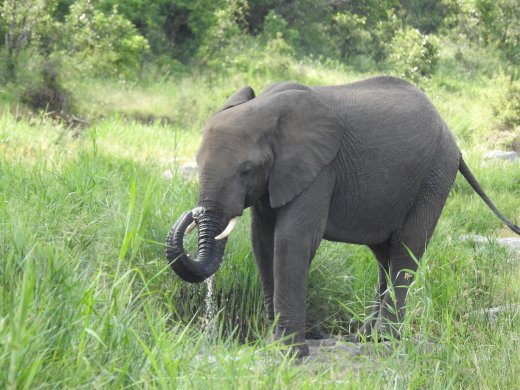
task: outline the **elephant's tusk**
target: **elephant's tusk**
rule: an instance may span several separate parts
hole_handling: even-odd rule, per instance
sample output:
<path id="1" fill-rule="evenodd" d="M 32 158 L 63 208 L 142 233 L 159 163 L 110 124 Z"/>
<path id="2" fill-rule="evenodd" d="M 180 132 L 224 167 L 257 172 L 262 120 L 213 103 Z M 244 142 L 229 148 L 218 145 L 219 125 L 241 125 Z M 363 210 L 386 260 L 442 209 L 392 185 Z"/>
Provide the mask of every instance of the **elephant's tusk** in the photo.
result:
<path id="1" fill-rule="evenodd" d="M 216 235 L 215 240 L 221 240 L 227 237 L 232 231 L 235 227 L 238 221 L 238 218 L 240 217 L 235 217 L 231 219 L 228 224 L 224 231 L 217 236 Z"/>
<path id="2" fill-rule="evenodd" d="M 186 228 L 185 233 L 185 234 L 189 234 L 196 226 L 196 222 L 194 221 Z"/>

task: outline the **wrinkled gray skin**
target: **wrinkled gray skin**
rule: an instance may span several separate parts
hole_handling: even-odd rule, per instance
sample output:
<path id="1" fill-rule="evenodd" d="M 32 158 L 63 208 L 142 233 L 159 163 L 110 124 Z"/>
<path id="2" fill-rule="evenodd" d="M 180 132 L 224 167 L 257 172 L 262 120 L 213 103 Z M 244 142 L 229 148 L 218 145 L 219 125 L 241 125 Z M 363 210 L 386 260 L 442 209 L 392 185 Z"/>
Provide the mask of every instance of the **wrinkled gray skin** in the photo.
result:
<path id="1" fill-rule="evenodd" d="M 213 240 L 234 216 L 240 216 L 248 206 L 252 209 L 251 235 L 253 248 L 265 296 L 265 307 L 271 320 L 277 318 L 276 336 L 287 336 L 301 355 L 309 353 L 304 338 L 306 289 L 309 265 L 322 239 L 368 245 L 379 263 L 379 285 L 372 314 L 359 331 L 362 336 L 382 335 L 399 336 L 399 325 L 405 313 L 405 298 L 417 266 L 406 247 L 420 260 L 431 236 L 459 169 L 494 212 L 498 213 L 469 171 L 450 131 L 426 96 L 416 87 L 402 80 L 390 77 L 378 77 L 342 86 L 310 87 L 294 83 L 281 83 L 270 86 L 257 97 L 250 87 L 242 88 L 230 97 L 224 108 L 208 121 L 197 157 L 200 174 L 200 186 L 197 213 L 204 209 L 207 221 L 195 217 L 199 230 L 199 248 L 197 260 L 192 260 L 183 253 L 182 242 L 183 230 L 193 219 L 192 213 L 187 213 L 172 230 L 168 239 L 170 251 L 168 258 L 175 271 L 185 280 L 198 283 L 216 271 L 220 263 L 225 242 Z M 389 281 L 395 287 L 395 303 L 388 289 Z M 501 215 L 497 213 L 513 230 L 520 231 Z"/>

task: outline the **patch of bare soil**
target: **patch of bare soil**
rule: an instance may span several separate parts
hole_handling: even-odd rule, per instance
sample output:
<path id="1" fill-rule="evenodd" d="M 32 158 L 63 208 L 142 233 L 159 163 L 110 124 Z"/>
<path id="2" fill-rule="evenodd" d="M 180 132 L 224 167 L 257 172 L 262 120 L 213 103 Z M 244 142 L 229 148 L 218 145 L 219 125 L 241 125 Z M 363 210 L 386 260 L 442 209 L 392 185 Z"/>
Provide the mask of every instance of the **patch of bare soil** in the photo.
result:
<path id="1" fill-rule="evenodd" d="M 307 366 L 310 370 L 318 372 L 329 369 L 333 367 L 335 371 L 342 372 L 356 372 L 369 369 L 375 365 L 379 359 L 392 356 L 398 349 L 400 342 L 394 342 L 388 341 L 375 343 L 369 342 L 349 342 L 337 339 L 323 339 L 321 340 L 305 340 L 309 346 L 310 353 L 307 357 L 300 359 L 300 364 Z M 413 340 L 413 343 L 416 353 L 427 354 L 434 352 L 438 348 L 437 344 L 417 338 Z"/>

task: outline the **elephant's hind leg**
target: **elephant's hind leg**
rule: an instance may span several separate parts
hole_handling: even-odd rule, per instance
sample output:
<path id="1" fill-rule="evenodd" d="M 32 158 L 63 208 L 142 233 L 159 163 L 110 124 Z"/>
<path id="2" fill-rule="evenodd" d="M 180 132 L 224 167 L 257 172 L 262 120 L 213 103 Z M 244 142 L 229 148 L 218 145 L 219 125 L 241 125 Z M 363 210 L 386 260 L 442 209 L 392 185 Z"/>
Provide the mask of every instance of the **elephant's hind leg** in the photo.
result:
<path id="1" fill-rule="evenodd" d="M 380 308 L 382 300 L 387 289 L 387 278 L 389 274 L 389 241 L 382 244 L 369 246 L 377 260 L 378 264 L 378 287 L 373 301 L 371 307 L 372 308 L 371 312 L 357 332 L 360 337 L 365 338 L 369 338 L 372 332 L 373 327 L 375 326 L 380 314 Z"/>
<path id="2" fill-rule="evenodd" d="M 403 225 L 391 235 L 389 250 L 389 271 L 390 282 L 382 302 L 380 312 L 380 323 L 376 325 L 379 331 L 396 338 L 400 337 L 400 330 L 405 311 L 406 297 L 418 266 L 418 262 L 421 258 L 432 235 L 443 208 L 456 175 L 456 170 L 450 173 L 438 174 L 432 173 L 425 182 L 412 208 L 405 219 Z"/>

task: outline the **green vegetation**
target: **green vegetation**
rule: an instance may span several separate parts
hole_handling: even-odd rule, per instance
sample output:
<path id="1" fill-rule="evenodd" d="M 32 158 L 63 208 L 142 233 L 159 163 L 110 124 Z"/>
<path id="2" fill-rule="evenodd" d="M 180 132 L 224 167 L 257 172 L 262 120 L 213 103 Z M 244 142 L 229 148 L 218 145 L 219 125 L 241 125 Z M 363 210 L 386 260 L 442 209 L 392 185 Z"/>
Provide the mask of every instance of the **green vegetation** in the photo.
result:
<path id="1" fill-rule="evenodd" d="M 164 258 L 164 239 L 173 220 L 196 203 L 197 185 L 179 175 L 179 165 L 194 156 L 204 122 L 234 90 L 248 83 L 258 92 L 272 82 L 288 79 L 310 84 L 341 84 L 383 72 L 414 79 L 424 89 L 455 134 L 473 172 L 499 208 L 516 223 L 520 222 L 520 164 L 481 163 L 482 152 L 493 147 L 520 148 L 519 73 L 512 70 L 518 65 L 518 8 L 510 1 L 397 1 L 337 2 L 301 0 L 165 1 L 1 0 L 0 41 L 6 43 L 0 51 L 0 388 L 78 387 L 223 388 L 514 388 L 520 381 L 520 317 L 505 312 L 494 324 L 471 314 L 478 309 L 520 302 L 520 267 L 505 249 L 492 242 L 479 246 L 460 237 L 471 232 L 496 237 L 510 234 L 462 178 L 458 178 L 419 271 L 410 298 L 405 340 L 389 356 L 382 350 L 358 372 L 344 372 L 340 361 L 319 370 L 295 363 L 282 344 L 271 342 L 262 304 L 261 289 L 249 242 L 247 214 L 229 240 L 221 270 L 216 274 L 212 299 L 217 314 L 207 316 L 207 285 L 187 285 L 172 274 Z M 375 261 L 365 247 L 324 242 L 312 264 L 308 296 L 309 325 L 333 335 L 346 335 L 362 320 L 373 294 L 377 274 Z M 436 342 L 434 350 L 420 347 L 428 340 Z M 422 341 L 411 343 L 410 335 L 421 335 Z"/>

